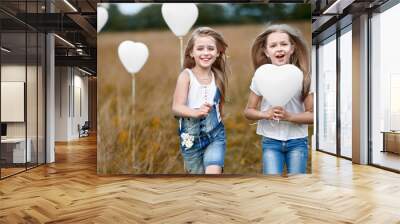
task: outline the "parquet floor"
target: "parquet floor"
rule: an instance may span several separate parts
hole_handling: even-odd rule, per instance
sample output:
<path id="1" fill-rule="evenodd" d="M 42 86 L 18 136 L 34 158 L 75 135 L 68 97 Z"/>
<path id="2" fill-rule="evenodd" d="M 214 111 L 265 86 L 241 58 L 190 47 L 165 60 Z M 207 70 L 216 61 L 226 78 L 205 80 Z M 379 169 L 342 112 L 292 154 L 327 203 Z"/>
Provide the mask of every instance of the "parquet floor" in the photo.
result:
<path id="1" fill-rule="evenodd" d="M 313 155 L 313 174 L 287 177 L 267 176 L 185 177 L 172 176 L 145 177 L 131 176 L 96 176 L 96 147 L 95 138 L 91 137 L 67 144 L 57 144 L 56 163 L 39 167 L 21 174 L 0 181 L 0 223 L 374 223 L 400 223 L 400 175 L 368 166 L 352 165 L 350 161 L 336 158 L 316 151 Z"/>
<path id="2" fill-rule="evenodd" d="M 15 167 L 9 168 L 10 167 L 4 168 L 5 167 L 1 168 L 1 176 L 2 178 L 5 177 L 15 174 L 19 172 L 25 171 L 25 167 L 23 167 L 13 168 Z"/>

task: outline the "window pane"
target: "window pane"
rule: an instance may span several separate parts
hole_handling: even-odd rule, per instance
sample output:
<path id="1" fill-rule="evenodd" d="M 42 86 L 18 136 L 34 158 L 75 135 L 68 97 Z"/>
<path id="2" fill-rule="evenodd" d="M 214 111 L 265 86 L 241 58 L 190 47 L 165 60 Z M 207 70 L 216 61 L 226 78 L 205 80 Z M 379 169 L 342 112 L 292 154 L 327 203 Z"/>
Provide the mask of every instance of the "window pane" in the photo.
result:
<path id="1" fill-rule="evenodd" d="M 336 41 L 334 36 L 332 40 L 322 45 L 318 49 L 319 60 L 318 63 L 318 77 L 319 75 L 318 92 L 319 96 L 318 103 L 319 118 L 318 131 L 318 145 L 319 149 L 327 152 L 336 153 Z"/>
<path id="2" fill-rule="evenodd" d="M 397 27 L 400 20 L 400 4 L 399 4 L 380 14 L 375 14 L 371 20 L 372 30 L 372 52 L 371 56 L 372 60 L 372 78 L 371 82 L 372 94 L 372 153 L 372 163 L 393 169 L 400 170 L 400 137 L 400 133 L 396 132 L 391 132 L 400 129 L 399 120 L 399 105 L 400 87 L 399 83 L 400 71 L 400 64 L 398 60 L 398 53 L 400 50 L 400 45 L 397 44 L 400 37 L 400 33 L 392 27 Z"/>
<path id="3" fill-rule="evenodd" d="M 341 131 L 341 145 L 340 149 L 341 151 L 341 155 L 347 157 L 352 158 L 352 50 L 352 34 L 351 30 L 341 35 L 340 40 L 340 62 L 341 66 L 340 79 L 340 109 Z"/>

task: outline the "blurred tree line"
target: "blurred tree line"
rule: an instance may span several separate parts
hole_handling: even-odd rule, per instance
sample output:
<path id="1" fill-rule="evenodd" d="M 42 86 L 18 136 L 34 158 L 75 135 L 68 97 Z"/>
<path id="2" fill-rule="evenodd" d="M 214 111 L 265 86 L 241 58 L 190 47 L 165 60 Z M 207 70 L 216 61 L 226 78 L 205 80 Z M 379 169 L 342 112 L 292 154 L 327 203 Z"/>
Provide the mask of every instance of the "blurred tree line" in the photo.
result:
<path id="1" fill-rule="evenodd" d="M 311 20 L 311 6 L 307 4 L 230 4 L 197 4 L 199 11 L 199 16 L 194 26 L 211 25 L 234 24 L 265 23 L 272 22 L 278 20 Z M 106 31 L 126 31 L 150 29 L 168 29 L 167 25 L 163 19 L 161 13 L 161 4 L 152 4 L 141 9 L 138 13 L 131 15 L 125 15 L 120 12 L 117 5 L 111 3 L 108 9 L 109 19 L 103 30 Z"/>

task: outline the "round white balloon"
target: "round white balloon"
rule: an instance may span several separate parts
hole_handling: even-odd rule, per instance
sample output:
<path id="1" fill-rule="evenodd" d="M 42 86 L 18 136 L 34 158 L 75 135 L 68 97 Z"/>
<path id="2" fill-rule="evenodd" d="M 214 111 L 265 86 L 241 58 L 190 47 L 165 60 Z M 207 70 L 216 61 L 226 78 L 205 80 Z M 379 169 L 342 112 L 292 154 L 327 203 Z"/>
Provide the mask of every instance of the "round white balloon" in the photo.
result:
<path id="1" fill-rule="evenodd" d="M 255 84 L 257 88 L 261 94 L 271 105 L 276 106 L 283 106 L 289 102 L 296 94 L 296 93 L 302 89 L 303 77 L 303 72 L 297 67 L 291 64 L 286 64 L 281 66 L 277 66 L 272 64 L 266 64 L 259 67 L 254 74 L 254 78 Z"/>
<path id="2" fill-rule="evenodd" d="M 175 35 L 179 37 L 186 35 L 193 25 L 197 19 L 198 15 L 198 10 L 197 6 L 193 3 L 164 3 L 162 6 L 162 15 L 168 26 Z"/>
<path id="3" fill-rule="evenodd" d="M 107 9 L 106 9 L 102 7 L 97 7 L 97 32 L 100 32 L 102 28 L 103 28 L 106 23 L 108 19 L 108 14 Z"/>
<path id="4" fill-rule="evenodd" d="M 122 64 L 129 73 L 134 74 L 138 72 L 143 66 L 146 63 L 149 53 L 147 46 L 145 44 L 138 42 L 128 41 L 124 41 L 122 42 L 121 42 L 118 48 L 118 55 Z"/>

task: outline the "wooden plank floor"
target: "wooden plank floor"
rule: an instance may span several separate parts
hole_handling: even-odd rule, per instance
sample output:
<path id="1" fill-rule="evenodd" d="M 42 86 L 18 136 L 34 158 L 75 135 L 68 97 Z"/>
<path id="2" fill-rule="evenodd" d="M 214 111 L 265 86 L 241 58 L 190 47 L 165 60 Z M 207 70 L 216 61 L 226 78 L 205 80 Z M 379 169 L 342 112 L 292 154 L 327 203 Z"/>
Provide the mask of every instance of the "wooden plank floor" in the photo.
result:
<path id="1" fill-rule="evenodd" d="M 210 223 L 386 223 L 400 223 L 400 175 L 368 166 L 352 165 L 350 161 L 336 158 L 316 151 L 313 155 L 313 173 L 309 175 L 300 175 L 289 177 L 264 176 L 216 177 L 158 177 L 110 176 L 104 177 L 96 175 L 96 145 L 95 138 L 91 137 L 67 144 L 57 144 L 56 163 L 39 167 L 24 173 L 0 181 L 0 223 Z"/>

